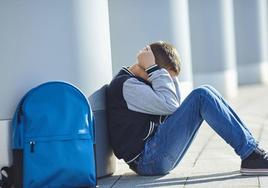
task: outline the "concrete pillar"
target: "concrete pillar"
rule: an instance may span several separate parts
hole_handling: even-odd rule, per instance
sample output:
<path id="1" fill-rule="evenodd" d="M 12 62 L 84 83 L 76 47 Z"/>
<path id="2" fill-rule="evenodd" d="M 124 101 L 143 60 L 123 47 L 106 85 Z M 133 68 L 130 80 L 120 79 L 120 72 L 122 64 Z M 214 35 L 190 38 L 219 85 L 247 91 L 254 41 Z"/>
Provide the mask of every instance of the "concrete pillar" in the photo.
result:
<path id="1" fill-rule="evenodd" d="M 188 0 L 168 0 L 164 1 L 146 0 L 148 1 L 140 0 L 115 0 L 113 1 L 109 1 L 109 8 L 111 31 L 112 61 L 113 59 L 113 72 L 115 75 L 122 66 L 129 66 L 135 62 L 136 55 L 139 50 L 149 43 L 161 40 L 171 43 L 176 47 L 182 58 L 182 73 L 180 77 L 181 84 L 184 95 L 192 89 L 191 55 L 190 38 L 189 33 L 188 6 Z"/>
<path id="2" fill-rule="evenodd" d="M 228 97 L 234 97 L 237 93 L 237 78 L 235 54 L 235 44 L 233 20 L 233 7 L 232 0 L 189 0 L 190 20 L 192 55 L 193 65 L 194 85 L 196 86 L 204 84 L 210 84 L 220 91 L 219 92 Z"/>
<path id="3" fill-rule="evenodd" d="M 112 77 L 111 52 L 110 47 L 108 0 L 60 0 L 56 1 L 52 0 L 9 1 L 0 1 L 0 67 L 0 131 L 0 166 L 7 165 L 10 161 L 10 157 L 7 156 L 9 143 L 8 132 L 10 121 L 19 100 L 28 90 L 44 82 L 55 80 L 62 80 L 70 82 L 80 88 L 87 96 L 91 95 L 94 91 L 110 81 Z"/>
<path id="4" fill-rule="evenodd" d="M 267 0 L 235 0 L 234 3 L 235 28 L 236 36 L 236 45 L 238 72 L 238 78 L 239 84 L 264 83 L 268 84 L 268 45 L 267 34 L 268 30 L 267 25 Z"/>

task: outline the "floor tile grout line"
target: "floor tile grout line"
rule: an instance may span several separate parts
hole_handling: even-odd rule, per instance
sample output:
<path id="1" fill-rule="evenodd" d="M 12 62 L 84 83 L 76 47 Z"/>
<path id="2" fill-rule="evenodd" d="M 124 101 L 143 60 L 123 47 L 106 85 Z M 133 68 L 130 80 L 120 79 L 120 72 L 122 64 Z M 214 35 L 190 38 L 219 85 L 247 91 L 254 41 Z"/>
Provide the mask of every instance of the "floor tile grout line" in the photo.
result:
<path id="1" fill-rule="evenodd" d="M 261 124 L 261 129 L 260 129 L 258 137 L 257 136 L 258 141 L 261 141 L 263 134 L 266 123 L 267 121 L 268 123 L 268 116 L 267 114 L 264 118 L 264 120 Z"/>
<path id="2" fill-rule="evenodd" d="M 120 175 L 114 182 L 110 187 L 110 188 L 114 188 L 112 187 L 121 179 L 122 175 Z"/>
<path id="3" fill-rule="evenodd" d="M 196 158 L 192 167 L 195 167 L 196 164 L 201 155 L 204 151 L 208 144 L 212 139 L 215 134 L 216 133 L 212 133 L 204 145 L 201 149 Z"/>
<path id="4" fill-rule="evenodd" d="M 235 105 L 237 111 L 239 111 L 243 109 L 247 106 L 251 106 L 249 105 L 256 103 L 256 100 L 253 99 L 257 99 L 262 98 L 263 94 L 264 93 L 258 94 L 261 96 L 253 96 L 248 98 L 247 101 L 251 101 L 245 104 L 241 104 Z M 238 95 L 239 97 L 239 94 Z"/>
<path id="5" fill-rule="evenodd" d="M 215 134 L 215 133 L 212 132 L 212 133 L 204 145 L 201 149 L 201 150 L 198 154 L 196 158 L 192 167 L 194 167 L 196 164 L 201 155 L 204 151 L 208 144 L 212 139 Z M 188 176 L 185 180 L 185 182 L 183 186 L 183 188 L 185 188 L 190 177 Z"/>
<path id="6" fill-rule="evenodd" d="M 184 188 L 186 187 L 188 179 L 190 178 L 188 176 L 185 180 L 183 187 Z"/>

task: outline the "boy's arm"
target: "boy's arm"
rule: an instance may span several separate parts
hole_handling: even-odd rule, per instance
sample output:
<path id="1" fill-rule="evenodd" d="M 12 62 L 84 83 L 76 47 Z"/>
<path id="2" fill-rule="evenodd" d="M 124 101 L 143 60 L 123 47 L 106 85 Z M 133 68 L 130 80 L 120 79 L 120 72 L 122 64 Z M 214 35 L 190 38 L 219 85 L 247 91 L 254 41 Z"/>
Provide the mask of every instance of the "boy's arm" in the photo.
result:
<path id="1" fill-rule="evenodd" d="M 147 85 L 135 78 L 131 78 L 126 81 L 123 86 L 123 95 L 129 109 L 135 111 L 149 114 L 158 115 L 168 115 L 173 113 L 179 106 L 179 99 L 176 92 L 176 88 L 173 80 L 169 74 L 165 69 L 154 66 L 147 70 L 148 76 L 149 76 L 148 81 L 151 82 L 152 86 Z"/>
<path id="2" fill-rule="evenodd" d="M 181 99 L 181 95 L 179 81 L 178 77 L 177 76 L 173 78 L 172 77 L 176 90 L 176 92 L 179 103 L 180 105 Z"/>

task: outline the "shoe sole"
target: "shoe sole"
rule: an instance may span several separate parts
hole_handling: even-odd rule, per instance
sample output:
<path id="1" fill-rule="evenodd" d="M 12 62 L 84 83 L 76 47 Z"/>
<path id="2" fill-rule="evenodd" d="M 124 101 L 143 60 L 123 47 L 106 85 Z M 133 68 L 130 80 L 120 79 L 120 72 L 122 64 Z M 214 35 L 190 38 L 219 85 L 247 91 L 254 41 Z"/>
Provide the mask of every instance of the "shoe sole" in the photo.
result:
<path id="1" fill-rule="evenodd" d="M 266 175 L 267 177 L 268 173 L 268 169 L 251 169 L 241 168 L 240 171 L 241 174 L 244 175 L 252 176 L 261 175 Z"/>

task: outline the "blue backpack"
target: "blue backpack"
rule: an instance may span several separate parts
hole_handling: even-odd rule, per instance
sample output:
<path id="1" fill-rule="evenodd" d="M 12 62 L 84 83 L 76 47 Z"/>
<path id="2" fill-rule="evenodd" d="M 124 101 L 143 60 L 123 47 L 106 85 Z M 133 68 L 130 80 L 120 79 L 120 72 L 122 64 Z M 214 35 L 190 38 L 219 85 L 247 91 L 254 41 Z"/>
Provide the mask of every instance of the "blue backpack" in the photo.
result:
<path id="1" fill-rule="evenodd" d="M 94 122 L 92 111 L 87 98 L 75 87 L 67 83 L 61 82 L 47 82 L 31 90 L 23 97 L 18 106 L 13 119 L 12 130 L 13 166 L 13 181 L 16 187 L 33 188 L 54 187 L 52 188 L 65 187 L 95 187 L 97 183 L 96 176 Z"/>

